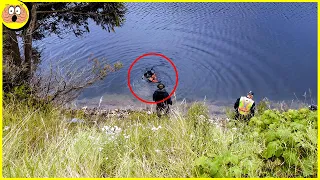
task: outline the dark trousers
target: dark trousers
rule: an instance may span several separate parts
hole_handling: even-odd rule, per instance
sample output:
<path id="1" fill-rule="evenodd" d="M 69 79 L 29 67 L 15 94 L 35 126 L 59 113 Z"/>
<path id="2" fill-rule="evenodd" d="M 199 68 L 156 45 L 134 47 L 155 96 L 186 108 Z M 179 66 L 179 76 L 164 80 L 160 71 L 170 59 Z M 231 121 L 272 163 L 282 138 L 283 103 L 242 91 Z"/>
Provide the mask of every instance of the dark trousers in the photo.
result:
<path id="1" fill-rule="evenodd" d="M 164 112 L 165 115 L 168 115 L 170 109 L 168 104 L 160 103 L 161 104 L 157 104 L 156 109 L 158 118 L 159 117 L 160 117 L 163 115 L 160 113 Z"/>
<path id="2" fill-rule="evenodd" d="M 239 114 L 236 110 L 236 113 L 234 119 L 237 120 L 243 120 L 248 121 L 254 116 L 252 114 L 244 115 Z"/>

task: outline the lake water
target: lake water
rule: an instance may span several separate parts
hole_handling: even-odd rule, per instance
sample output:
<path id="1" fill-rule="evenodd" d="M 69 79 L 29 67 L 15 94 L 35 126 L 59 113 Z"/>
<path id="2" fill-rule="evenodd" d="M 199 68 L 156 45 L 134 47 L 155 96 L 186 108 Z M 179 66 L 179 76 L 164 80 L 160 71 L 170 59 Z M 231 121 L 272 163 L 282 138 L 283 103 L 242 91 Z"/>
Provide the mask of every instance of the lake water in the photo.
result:
<path id="1" fill-rule="evenodd" d="M 152 52 L 161 53 L 171 59 L 177 68 L 179 76 L 179 80 L 176 94 L 177 100 L 185 98 L 190 101 L 206 99 L 212 101 L 222 102 L 233 101 L 241 95 L 245 95 L 250 90 L 254 91 L 258 101 L 265 97 L 275 101 L 290 100 L 298 98 L 305 99 L 302 95 L 310 90 L 315 101 L 317 97 L 317 3 L 311 3 L 127 3 L 128 12 L 124 26 L 115 29 L 116 33 L 108 33 L 92 23 L 90 27 L 91 32 L 78 39 L 70 34 L 63 39 L 53 36 L 36 43 L 43 48 L 43 62 L 60 60 L 65 62 L 74 61 L 78 67 L 86 66 L 89 57 L 106 58 L 111 62 L 121 61 L 124 65 L 120 71 L 109 75 L 106 79 L 85 90 L 80 99 L 99 101 L 100 96 L 104 96 L 104 102 L 108 104 L 108 99 L 119 99 L 119 103 L 135 99 L 127 85 L 127 74 L 129 66 L 139 56 L 145 53 Z M 153 66 L 160 79 L 167 85 L 167 90 L 171 92 L 175 83 L 175 73 L 172 67 L 165 59 L 157 57 L 148 57 L 142 59 L 135 64 L 131 72 L 131 85 L 136 94 L 146 100 L 151 101 L 155 85 L 146 83 L 141 77 L 145 69 Z"/>

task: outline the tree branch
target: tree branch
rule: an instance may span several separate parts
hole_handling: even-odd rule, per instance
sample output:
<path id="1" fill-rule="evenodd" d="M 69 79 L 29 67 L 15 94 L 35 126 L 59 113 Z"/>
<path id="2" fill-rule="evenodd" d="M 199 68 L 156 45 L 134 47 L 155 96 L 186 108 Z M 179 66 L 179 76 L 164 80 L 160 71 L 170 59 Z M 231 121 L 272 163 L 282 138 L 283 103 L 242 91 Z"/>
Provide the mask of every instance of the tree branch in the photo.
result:
<path id="1" fill-rule="evenodd" d="M 108 16 L 111 14 L 102 13 L 96 12 L 98 13 L 90 12 L 84 12 L 74 11 L 70 11 L 70 9 L 66 9 L 68 10 L 63 10 L 47 11 L 37 11 L 37 14 L 46 13 L 48 14 L 53 13 L 68 13 L 79 14 L 86 15 L 97 16 L 99 15 Z"/>
<path id="2" fill-rule="evenodd" d="M 56 2 L 52 2 L 50 3 L 37 3 L 37 5 L 43 7 L 52 5 L 58 3 Z"/>

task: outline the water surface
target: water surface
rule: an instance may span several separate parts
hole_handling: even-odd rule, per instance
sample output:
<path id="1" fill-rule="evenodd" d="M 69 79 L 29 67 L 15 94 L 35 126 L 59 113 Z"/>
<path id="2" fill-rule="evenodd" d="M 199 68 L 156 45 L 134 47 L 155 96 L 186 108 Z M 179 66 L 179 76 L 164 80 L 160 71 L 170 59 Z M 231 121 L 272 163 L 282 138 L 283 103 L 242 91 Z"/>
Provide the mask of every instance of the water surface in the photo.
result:
<path id="1" fill-rule="evenodd" d="M 108 95 L 134 98 L 131 94 L 127 85 L 127 72 L 130 65 L 138 56 L 148 52 L 156 52 L 161 53 L 170 58 L 177 67 L 179 75 L 179 83 L 175 94 L 178 99 L 196 100 L 225 101 L 234 101 L 238 96 L 243 95 L 250 90 L 255 91 L 257 101 L 264 97 L 277 101 L 295 99 L 294 92 L 299 99 L 310 88 L 312 98 L 316 101 L 317 80 L 317 3 L 311 3 L 127 3 L 128 11 L 124 26 L 116 29 L 116 33 L 108 33 L 92 23 L 90 27 L 91 32 L 81 38 L 77 38 L 70 34 L 62 40 L 56 37 L 49 37 L 37 43 L 44 48 L 43 54 L 44 62 L 59 60 L 66 62 L 75 61 L 78 68 L 85 66 L 89 57 L 106 58 L 111 62 L 121 61 L 125 66 L 118 72 L 111 74 L 104 80 L 85 90 L 80 98 L 88 100 Z M 156 57 L 148 57 L 141 60 L 134 66 L 131 72 L 131 80 L 133 89 L 140 97 L 150 101 L 156 85 L 148 84 L 140 78 L 146 68 L 154 66 L 157 73 L 167 86 L 168 91 L 172 90 L 175 83 L 175 74 L 172 67 L 166 60 Z"/>

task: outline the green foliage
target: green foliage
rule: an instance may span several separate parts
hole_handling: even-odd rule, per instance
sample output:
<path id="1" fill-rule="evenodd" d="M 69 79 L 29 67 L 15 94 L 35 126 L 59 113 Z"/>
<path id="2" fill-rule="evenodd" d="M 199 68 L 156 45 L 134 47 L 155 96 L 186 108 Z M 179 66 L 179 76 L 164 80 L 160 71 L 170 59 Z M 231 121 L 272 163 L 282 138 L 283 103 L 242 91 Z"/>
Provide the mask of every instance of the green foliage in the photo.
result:
<path id="1" fill-rule="evenodd" d="M 74 92 L 82 89 L 105 77 L 111 70 L 116 71 L 124 66 L 118 62 L 116 64 L 103 67 L 98 69 L 97 78 L 92 79 L 90 74 L 86 74 L 82 78 L 83 72 L 73 76 L 81 80 L 75 83 L 68 78 L 63 79 L 54 77 L 65 77 L 65 75 L 58 75 L 55 72 L 48 74 L 39 73 L 38 67 L 41 63 L 41 49 L 33 45 L 33 41 L 42 39 L 53 34 L 57 34 L 61 39 L 64 34 L 72 33 L 76 36 L 81 36 L 85 33 L 90 32 L 89 21 L 93 22 L 104 30 L 113 31 L 114 33 L 116 27 L 121 27 L 124 23 L 127 10 L 124 3 L 118 2 L 110 3 L 88 3 L 84 2 L 80 3 L 72 2 L 67 3 L 57 2 L 44 3 L 34 2 L 29 2 L 25 5 L 29 8 L 30 14 L 38 14 L 35 16 L 30 16 L 30 22 L 25 25 L 24 30 L 15 32 L 4 27 L 5 40 L 4 38 L 4 57 L 3 62 L 4 70 L 4 85 L 3 89 L 5 92 L 9 91 L 14 87 L 26 83 L 40 96 L 48 95 L 49 97 L 45 97 L 49 101 L 57 100 L 61 95 L 70 96 L 59 98 L 68 100 L 72 96 L 79 92 Z M 19 50 L 20 45 L 24 52 L 23 57 L 20 57 L 21 54 Z M 17 41 L 17 37 L 21 37 L 23 41 Z M 50 85 L 57 86 L 57 84 L 62 87 L 50 87 Z M 25 63 L 21 63 L 23 58 Z M 47 76 L 51 78 L 46 80 Z M 50 96 L 47 92 L 50 92 Z M 30 31 L 31 33 L 26 33 Z"/>
<path id="2" fill-rule="evenodd" d="M 20 105 L 24 105 L 29 106 L 29 107 L 31 110 L 40 108 L 45 111 L 50 110 L 52 107 L 52 105 L 47 103 L 46 101 L 33 96 L 33 92 L 31 88 L 29 86 L 25 85 L 15 86 L 10 92 L 4 92 L 3 103 L 4 106 L 10 105 L 12 106 L 17 105 L 17 109 Z"/>
<path id="3" fill-rule="evenodd" d="M 269 101 L 265 99 L 264 99 L 258 103 L 256 108 L 259 115 L 260 114 L 261 114 L 268 109 L 270 108 L 268 108 L 269 102 Z"/>
<path id="4" fill-rule="evenodd" d="M 202 103 L 194 103 L 189 109 L 187 114 L 187 118 L 189 119 L 193 119 L 193 120 L 197 121 L 200 115 L 204 116 L 207 119 L 209 117 L 208 112 L 208 108 Z"/>
<path id="5" fill-rule="evenodd" d="M 199 177 L 268 177 L 272 176 L 281 177 L 317 177 L 317 113 L 304 108 L 297 110 L 291 110 L 281 113 L 277 110 L 266 110 L 251 119 L 248 125 L 244 127 L 242 123 L 231 121 L 228 126 L 230 128 L 242 128 L 237 132 L 243 134 L 238 138 L 234 139 L 229 149 L 222 153 L 216 153 L 211 157 L 204 156 L 196 160 L 195 169 L 195 174 Z M 248 147 L 253 148 L 254 144 L 258 144 L 262 148 L 257 151 L 253 151 L 252 154 L 239 152 L 239 148 L 234 150 L 232 147 L 243 147 L 246 152 Z M 247 144 L 247 147 L 239 146 L 239 144 Z M 219 157 L 223 157 L 224 161 L 219 161 Z M 231 158 L 230 154 L 234 156 Z M 219 174 L 217 170 L 219 168 Z"/>
<path id="6" fill-rule="evenodd" d="M 264 151 L 263 156 L 266 159 L 268 159 L 274 156 L 276 157 L 280 157 L 282 155 L 284 147 L 283 149 L 281 142 L 278 140 L 275 141 L 272 141 L 267 144 L 267 149 Z"/>
<path id="7" fill-rule="evenodd" d="M 22 86 L 17 86 L 12 89 L 11 92 L 5 93 L 4 96 L 5 98 L 12 99 L 22 100 L 25 99 L 30 98 L 31 90 L 28 86 L 24 85 L 20 85 Z"/>
<path id="8" fill-rule="evenodd" d="M 186 115 L 168 117 L 159 119 L 155 114 L 149 114 L 145 112 L 133 112 L 125 119 L 120 119 L 116 117 L 101 117 L 94 126 L 87 123 L 68 123 L 69 117 L 84 117 L 81 111 L 67 112 L 48 104 L 44 105 L 33 105 L 28 104 L 30 98 L 24 101 L 19 100 L 13 96 L 4 100 L 3 123 L 3 177 L 127 177 L 228 177 L 235 178 L 258 177 L 317 177 L 317 113 L 307 109 L 293 110 L 281 113 L 275 110 L 268 110 L 252 118 L 249 123 L 231 120 L 225 128 L 209 122 L 208 108 L 202 103 L 193 104 Z M 118 133 L 102 130 L 105 126 L 122 128 Z M 25 90 L 21 87 L 17 89 L 15 94 L 22 96 Z M 96 117 L 88 116 L 88 120 Z"/>
<path id="9" fill-rule="evenodd" d="M 225 112 L 226 110 L 226 116 L 230 119 L 234 119 L 234 118 L 236 114 L 235 110 L 231 108 L 226 108 Z"/>
<path id="10" fill-rule="evenodd" d="M 102 29 L 110 31 L 114 31 L 114 27 L 119 27 L 123 25 L 125 20 L 125 14 L 127 10 L 124 3 L 100 3 L 96 2 L 92 3 L 84 3 L 86 2 L 78 3 L 62 3 L 56 2 L 54 3 L 37 3 L 37 20 L 41 25 L 35 31 L 33 35 L 33 39 L 37 40 L 41 39 L 51 34 L 61 35 L 71 30 L 76 36 L 80 36 L 84 33 L 90 32 L 89 24 L 89 20 L 91 20 L 101 27 Z M 48 19 L 52 19 L 49 27 L 47 24 Z M 26 6 L 31 6 L 32 4 L 27 3 Z"/>
<path id="11" fill-rule="evenodd" d="M 211 128 L 208 120 L 209 118 L 208 108 L 202 103 L 194 103 L 188 110 L 186 119 L 188 119 L 189 128 L 193 130 L 192 133 L 196 138 L 192 142 L 192 146 L 193 146 L 192 150 L 197 154 L 202 154 L 205 149 L 208 137 L 209 138 L 210 138 L 210 134 L 209 133 Z"/>

